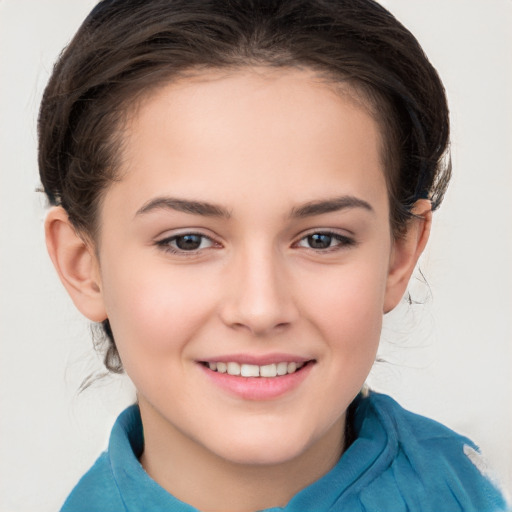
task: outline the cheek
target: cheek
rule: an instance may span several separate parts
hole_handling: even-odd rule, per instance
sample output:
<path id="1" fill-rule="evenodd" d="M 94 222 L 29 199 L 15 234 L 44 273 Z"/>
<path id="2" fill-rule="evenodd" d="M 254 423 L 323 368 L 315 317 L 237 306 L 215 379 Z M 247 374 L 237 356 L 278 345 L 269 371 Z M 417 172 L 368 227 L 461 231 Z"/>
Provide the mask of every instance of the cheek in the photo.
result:
<path id="1" fill-rule="evenodd" d="M 195 280 L 188 279 L 186 272 L 172 272 L 165 266 L 154 265 L 145 267 L 134 265 L 130 269 L 119 265 L 105 276 L 105 304 L 116 342 L 123 362 L 135 356 L 140 358 L 157 357 L 168 351 L 181 350 L 200 324 L 199 320 L 211 307 L 212 301 L 207 292 L 198 290 Z"/>
<path id="2" fill-rule="evenodd" d="M 362 265 L 358 268 L 353 267 L 342 269 L 329 277 L 327 286 L 310 294 L 308 305 L 312 320 L 318 329 L 322 331 L 323 337 L 328 340 L 332 351 L 339 351 L 347 360 L 367 356 L 372 358 L 377 348 L 381 332 L 386 281 L 386 273 L 384 267 L 366 266 Z"/>

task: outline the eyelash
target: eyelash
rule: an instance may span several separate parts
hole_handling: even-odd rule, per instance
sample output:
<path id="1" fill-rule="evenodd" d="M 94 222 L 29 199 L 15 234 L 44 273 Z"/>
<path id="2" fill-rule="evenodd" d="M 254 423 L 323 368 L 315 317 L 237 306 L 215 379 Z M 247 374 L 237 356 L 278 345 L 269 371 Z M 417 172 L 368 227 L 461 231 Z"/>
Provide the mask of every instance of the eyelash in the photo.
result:
<path id="1" fill-rule="evenodd" d="M 156 242 L 157 246 L 166 252 L 187 257 L 193 256 L 206 249 L 215 248 L 221 246 L 210 237 L 201 233 L 189 232 L 191 233 L 184 233 L 165 238 Z M 301 237 L 298 241 L 293 244 L 294 247 L 302 247 L 316 253 L 329 253 L 356 245 L 356 241 L 352 238 L 340 234 L 332 231 L 313 231 Z M 324 248 L 306 247 L 300 245 L 301 242 L 306 241 L 311 237 L 320 236 L 330 237 L 330 242 L 335 241 L 338 243 Z M 200 238 L 199 247 L 188 250 L 181 248 L 171 246 L 178 240 L 187 237 L 196 237 Z M 206 239 L 211 244 L 207 247 L 200 247 Z"/>
<path id="2" fill-rule="evenodd" d="M 318 236 L 326 236 L 331 238 L 331 242 L 334 240 L 338 242 L 334 245 L 324 248 L 304 247 L 307 249 L 315 252 L 324 254 L 329 253 L 351 247 L 356 245 L 356 241 L 352 238 L 332 231 L 327 230 L 325 231 L 313 231 L 301 237 L 294 245 L 297 246 L 303 241 L 311 237 Z"/>
<path id="3" fill-rule="evenodd" d="M 158 241 L 157 240 L 156 245 L 166 252 L 183 256 L 193 256 L 197 254 L 201 251 L 207 249 L 220 245 L 210 237 L 209 237 L 201 233 L 190 232 L 174 235 Z M 178 240 L 187 237 L 198 237 L 201 239 L 199 248 L 194 249 L 190 250 L 182 249 L 178 247 L 174 247 L 170 244 Z M 202 243 L 206 240 L 212 244 L 208 247 L 201 248 Z"/>

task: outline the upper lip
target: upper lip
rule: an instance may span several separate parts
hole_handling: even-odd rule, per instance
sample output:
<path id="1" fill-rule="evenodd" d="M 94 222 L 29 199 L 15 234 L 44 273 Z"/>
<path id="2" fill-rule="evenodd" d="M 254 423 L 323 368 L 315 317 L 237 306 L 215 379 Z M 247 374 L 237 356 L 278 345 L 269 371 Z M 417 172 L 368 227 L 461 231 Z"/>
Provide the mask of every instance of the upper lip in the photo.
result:
<path id="1" fill-rule="evenodd" d="M 292 354 L 278 353 L 273 354 L 262 355 L 244 354 L 232 354 L 209 357 L 207 358 L 198 360 L 198 362 L 209 363 L 218 362 L 222 362 L 226 363 L 231 362 L 236 362 L 242 364 L 248 364 L 261 366 L 283 362 L 287 362 L 304 363 L 313 360 L 313 358 L 309 357 L 300 356 Z"/>

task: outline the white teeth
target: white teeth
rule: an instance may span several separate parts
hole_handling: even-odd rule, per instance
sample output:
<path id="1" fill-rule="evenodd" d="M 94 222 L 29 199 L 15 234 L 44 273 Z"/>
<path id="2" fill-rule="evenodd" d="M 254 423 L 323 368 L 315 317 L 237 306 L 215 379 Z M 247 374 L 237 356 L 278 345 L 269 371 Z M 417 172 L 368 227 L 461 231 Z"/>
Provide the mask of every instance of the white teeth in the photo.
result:
<path id="1" fill-rule="evenodd" d="M 274 363 L 266 365 L 260 366 L 252 364 L 240 364 L 236 362 L 208 362 L 207 364 L 210 370 L 235 376 L 250 377 L 261 377 L 270 378 L 294 373 L 299 369 L 303 367 L 305 363 L 287 362 Z"/>
<path id="2" fill-rule="evenodd" d="M 259 373 L 261 377 L 275 377 L 277 374 L 277 368 L 276 364 L 268 364 L 270 365 L 265 365 L 260 367 L 259 369 Z"/>
<path id="3" fill-rule="evenodd" d="M 242 364 L 241 367 L 240 374 L 244 377 L 259 377 L 260 375 L 260 368 L 258 365 Z"/>
<path id="4" fill-rule="evenodd" d="M 239 364 L 235 362 L 228 362 L 227 365 L 227 373 L 231 375 L 237 376 L 240 375 L 241 369 Z"/>
<path id="5" fill-rule="evenodd" d="M 281 362 L 277 364 L 277 375 L 282 376 L 282 375 L 286 375 L 288 371 L 288 363 L 286 362 Z"/>

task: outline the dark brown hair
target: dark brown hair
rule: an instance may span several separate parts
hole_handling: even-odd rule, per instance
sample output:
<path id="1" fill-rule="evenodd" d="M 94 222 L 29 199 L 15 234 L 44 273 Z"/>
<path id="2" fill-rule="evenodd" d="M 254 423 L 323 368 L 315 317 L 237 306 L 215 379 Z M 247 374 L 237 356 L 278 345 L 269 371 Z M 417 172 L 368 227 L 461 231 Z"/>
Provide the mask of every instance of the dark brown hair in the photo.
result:
<path id="1" fill-rule="evenodd" d="M 98 229 L 97 211 L 103 193 L 111 182 L 116 181 L 124 120 L 138 100 L 152 90 L 191 71 L 252 66 L 301 67 L 312 69 L 333 83 L 345 83 L 362 94 L 380 124 L 384 142 L 384 158 L 390 205 L 391 226 L 395 236 L 400 236 L 411 215 L 411 206 L 420 198 L 430 198 L 434 210 L 441 202 L 451 173 L 447 154 L 449 134 L 448 108 L 442 83 L 414 36 L 386 10 L 373 0 L 103 0 L 91 12 L 57 62 L 44 94 L 39 115 L 39 170 L 44 190 L 51 204 L 62 205 L 76 229 L 94 239 Z M 102 324 L 110 345 L 104 361 L 108 369 L 120 371 L 121 365 L 110 326 L 107 320 Z"/>

